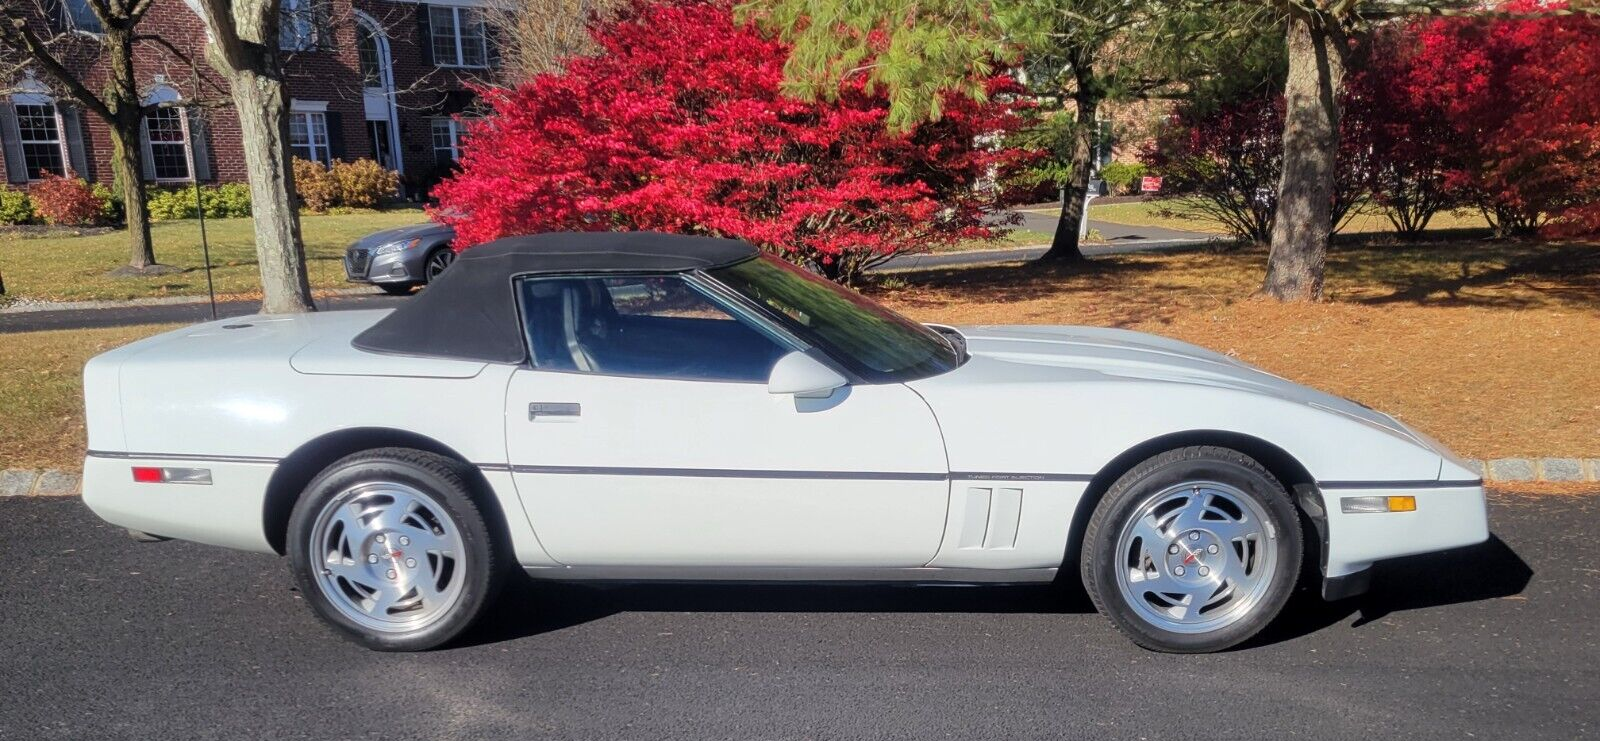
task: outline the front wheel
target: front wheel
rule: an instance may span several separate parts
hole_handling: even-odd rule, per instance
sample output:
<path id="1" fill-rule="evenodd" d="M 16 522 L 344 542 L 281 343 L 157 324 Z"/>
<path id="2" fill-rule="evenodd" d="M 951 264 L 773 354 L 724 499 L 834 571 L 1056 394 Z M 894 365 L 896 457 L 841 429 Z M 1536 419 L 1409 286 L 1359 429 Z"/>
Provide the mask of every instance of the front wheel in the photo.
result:
<path id="1" fill-rule="evenodd" d="M 446 245 L 437 249 L 427 257 L 424 268 L 425 283 L 431 283 L 439 277 L 455 261 L 456 253 L 450 246 Z"/>
<path id="2" fill-rule="evenodd" d="M 348 636 L 374 649 L 394 651 L 414 651 L 436 647 L 459 635 L 486 609 L 499 585 L 500 559 L 486 522 L 456 467 L 449 460 L 421 451 L 391 448 L 358 453 L 332 464 L 311 482 L 292 511 L 287 541 L 292 571 L 300 588 L 320 618 Z"/>
<path id="3" fill-rule="evenodd" d="M 1112 485 L 1094 512 L 1085 533 L 1080 562 L 1085 587 L 1097 608 L 1138 645 L 1157 651 L 1195 653 L 1222 650 L 1253 637 L 1276 616 L 1292 592 L 1300 567 L 1302 547 L 1298 514 L 1282 484 L 1253 459 L 1237 451 L 1214 447 L 1190 447 L 1161 454 L 1135 466 Z"/>

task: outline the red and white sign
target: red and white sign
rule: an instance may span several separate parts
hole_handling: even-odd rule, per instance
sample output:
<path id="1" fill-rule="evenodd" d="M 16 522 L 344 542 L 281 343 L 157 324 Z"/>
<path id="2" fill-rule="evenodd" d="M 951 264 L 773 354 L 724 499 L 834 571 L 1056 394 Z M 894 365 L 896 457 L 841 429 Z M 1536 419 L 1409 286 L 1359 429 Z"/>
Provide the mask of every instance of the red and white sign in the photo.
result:
<path id="1" fill-rule="evenodd" d="M 1162 183 L 1162 178 L 1158 176 L 1146 176 L 1141 179 L 1141 192 L 1147 193 L 1160 191 Z"/>

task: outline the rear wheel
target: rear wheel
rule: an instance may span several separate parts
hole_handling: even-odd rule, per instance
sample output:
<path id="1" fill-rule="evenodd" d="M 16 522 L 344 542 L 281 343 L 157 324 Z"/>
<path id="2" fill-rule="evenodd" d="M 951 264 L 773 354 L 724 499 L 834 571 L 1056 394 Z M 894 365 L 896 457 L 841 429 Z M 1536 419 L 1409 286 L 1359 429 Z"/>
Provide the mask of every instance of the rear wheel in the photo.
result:
<path id="1" fill-rule="evenodd" d="M 306 489 L 290 517 L 288 542 L 291 567 L 298 584 L 320 618 L 357 641 L 379 650 L 408 651 L 432 648 L 451 640 L 472 624 L 489 604 L 500 583 L 500 559 L 489 528 L 454 463 L 438 456 L 409 449 L 382 449 L 351 455 L 326 468 Z"/>
<path id="2" fill-rule="evenodd" d="M 1097 507 L 1086 531 L 1080 563 L 1085 586 L 1097 608 L 1139 645 L 1158 651 L 1194 653 L 1221 650 L 1253 637 L 1277 615 L 1293 589 L 1300 567 L 1302 548 L 1298 515 L 1283 485 L 1254 460 L 1238 451 L 1214 447 L 1191 447 L 1165 453 L 1140 463 L 1113 484 Z"/>

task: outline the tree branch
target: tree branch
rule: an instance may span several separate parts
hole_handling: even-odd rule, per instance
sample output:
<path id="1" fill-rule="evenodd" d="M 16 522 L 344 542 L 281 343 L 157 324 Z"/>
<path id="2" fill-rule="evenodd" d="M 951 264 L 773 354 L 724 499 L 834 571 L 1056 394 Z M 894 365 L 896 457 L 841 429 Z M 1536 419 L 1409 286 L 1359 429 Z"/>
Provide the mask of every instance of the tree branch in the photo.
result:
<path id="1" fill-rule="evenodd" d="M 130 40 L 135 43 L 146 41 L 152 42 L 163 48 L 170 54 L 176 57 L 179 61 L 188 66 L 193 73 L 195 78 L 206 84 L 210 85 L 215 91 L 222 94 L 225 98 L 230 97 L 230 90 L 226 87 L 204 74 L 195 60 L 162 36 L 146 34 L 136 34 Z M 201 91 L 197 90 L 193 92 L 197 97 Z"/>
<path id="2" fill-rule="evenodd" d="M 38 37 L 28 26 L 27 21 L 8 12 L 0 21 L 0 38 L 26 51 L 31 59 L 37 63 L 45 74 L 67 89 L 70 95 L 86 108 L 107 122 L 115 118 L 108 105 L 65 67 L 63 63 L 51 53 L 46 42 Z"/>

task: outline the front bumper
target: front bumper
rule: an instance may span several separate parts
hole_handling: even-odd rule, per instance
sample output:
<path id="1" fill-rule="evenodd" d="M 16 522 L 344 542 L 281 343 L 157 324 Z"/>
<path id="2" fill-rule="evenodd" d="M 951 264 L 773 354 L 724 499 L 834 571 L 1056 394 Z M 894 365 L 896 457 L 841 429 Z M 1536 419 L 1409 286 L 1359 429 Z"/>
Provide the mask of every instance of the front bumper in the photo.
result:
<path id="1" fill-rule="evenodd" d="M 373 257 L 369 248 L 353 247 L 347 250 L 343 263 L 348 281 L 368 283 L 411 283 L 419 281 L 413 274 L 405 259 L 411 251 L 407 249 Z"/>
<path id="2" fill-rule="evenodd" d="M 1327 487 L 1299 492 L 1303 510 L 1312 515 L 1323 541 L 1324 597 L 1333 600 L 1365 591 L 1368 570 L 1378 561 L 1484 543 L 1489 536 L 1485 493 L 1480 481 L 1465 485 L 1444 483 L 1439 485 L 1387 484 L 1376 483 L 1359 487 Z M 1345 513 L 1340 502 L 1347 497 L 1414 496 L 1417 508 L 1408 512 Z M 1308 494 L 1315 494 L 1318 500 L 1308 501 Z"/>
<path id="3" fill-rule="evenodd" d="M 141 454 L 91 452 L 84 461 L 82 498 L 87 506 L 98 516 L 111 524 L 148 534 L 258 552 L 275 553 L 265 534 L 264 503 L 270 479 L 277 467 L 277 461 L 186 457 L 147 457 Z M 134 480 L 132 469 L 138 467 L 206 469 L 212 483 L 142 483 Z"/>

